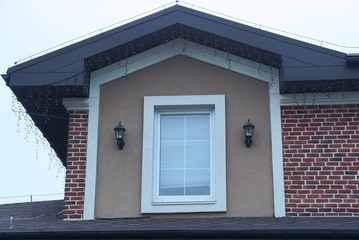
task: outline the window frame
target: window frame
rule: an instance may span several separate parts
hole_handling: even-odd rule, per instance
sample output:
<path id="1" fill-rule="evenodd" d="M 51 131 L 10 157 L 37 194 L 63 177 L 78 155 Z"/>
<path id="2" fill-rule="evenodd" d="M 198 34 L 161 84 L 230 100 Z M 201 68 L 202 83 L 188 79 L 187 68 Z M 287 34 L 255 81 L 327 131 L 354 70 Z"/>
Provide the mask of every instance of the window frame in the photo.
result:
<path id="1" fill-rule="evenodd" d="M 144 96 L 143 138 L 142 167 L 141 213 L 162 213 L 185 212 L 222 212 L 226 211 L 226 163 L 225 124 L 225 95 L 192 95 L 188 96 Z M 211 125 L 211 167 L 210 182 L 211 194 L 205 196 L 188 196 L 183 198 L 173 197 L 160 197 L 157 190 L 159 165 L 158 150 L 159 145 L 158 140 L 158 115 L 164 112 L 202 112 L 204 111 L 211 112 L 212 116 Z"/>
<path id="2" fill-rule="evenodd" d="M 154 165 L 153 172 L 154 170 L 153 200 L 153 204 L 161 204 L 165 203 L 170 204 L 186 204 L 184 203 L 190 204 L 194 202 L 214 202 L 214 197 L 213 186 L 214 180 L 213 171 L 211 171 L 213 168 L 213 125 L 214 111 L 213 107 L 209 106 L 201 106 L 189 110 L 186 108 L 178 108 L 174 110 L 170 107 L 167 109 L 155 110 L 155 131 L 154 138 L 155 136 L 154 147 Z M 179 114 L 180 115 L 201 114 L 205 113 L 209 115 L 210 123 L 209 136 L 210 134 L 210 157 L 209 161 L 210 169 L 210 195 L 184 196 L 160 196 L 159 192 L 160 170 L 160 135 L 160 128 L 161 124 L 160 119 L 161 115 L 175 115 Z"/>

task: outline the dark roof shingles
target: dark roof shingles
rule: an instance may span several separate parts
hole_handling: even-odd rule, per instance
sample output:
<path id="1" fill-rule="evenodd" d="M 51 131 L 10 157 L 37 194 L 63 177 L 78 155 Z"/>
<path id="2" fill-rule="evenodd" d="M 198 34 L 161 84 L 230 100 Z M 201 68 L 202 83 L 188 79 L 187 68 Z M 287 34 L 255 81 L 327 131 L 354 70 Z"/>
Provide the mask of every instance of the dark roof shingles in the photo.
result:
<path id="1" fill-rule="evenodd" d="M 104 219 L 76 221 L 66 220 L 62 220 L 62 214 L 63 200 L 51 201 L 0 205 L 0 233 L 12 234 L 10 233 L 60 232 L 64 233 L 69 232 L 96 233 L 100 232 L 104 233 L 115 232 L 125 234 L 151 232 L 163 232 L 190 233 L 210 232 L 215 233 L 221 232 L 256 233 L 272 231 L 278 232 L 295 231 L 299 232 L 318 231 L 331 232 L 350 231 L 359 234 L 359 218 L 353 217 L 299 217 L 285 218 L 263 217 L 228 217 L 206 218 L 170 218 L 150 217 L 134 218 Z M 9 217 L 13 217 L 12 221 Z"/>

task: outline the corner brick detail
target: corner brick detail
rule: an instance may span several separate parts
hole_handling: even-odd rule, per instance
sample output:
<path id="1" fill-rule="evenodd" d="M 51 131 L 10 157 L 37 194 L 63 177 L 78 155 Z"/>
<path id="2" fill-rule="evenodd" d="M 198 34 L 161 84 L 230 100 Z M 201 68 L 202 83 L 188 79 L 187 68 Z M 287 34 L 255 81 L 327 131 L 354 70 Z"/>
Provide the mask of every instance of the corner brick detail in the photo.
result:
<path id="1" fill-rule="evenodd" d="M 359 105 L 352 104 L 346 105 L 304 106 L 281 106 L 283 144 L 283 151 L 286 216 L 359 216 Z"/>
<path id="2" fill-rule="evenodd" d="M 87 141 L 88 119 L 88 112 L 83 110 L 78 111 L 69 111 L 69 122 L 67 154 L 66 179 L 65 185 L 64 208 L 63 215 L 65 219 L 83 219 L 84 199 L 85 187 L 86 161 Z"/>

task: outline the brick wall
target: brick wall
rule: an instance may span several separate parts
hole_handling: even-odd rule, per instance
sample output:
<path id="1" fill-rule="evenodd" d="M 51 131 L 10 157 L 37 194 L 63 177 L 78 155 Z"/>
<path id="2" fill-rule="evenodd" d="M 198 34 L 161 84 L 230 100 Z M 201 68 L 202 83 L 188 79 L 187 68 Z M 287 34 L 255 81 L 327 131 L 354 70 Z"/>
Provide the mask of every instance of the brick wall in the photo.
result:
<path id="1" fill-rule="evenodd" d="M 85 187 L 85 178 L 87 139 L 88 115 L 88 111 L 81 111 L 69 111 L 69 122 L 68 145 L 66 176 L 65 188 L 64 205 L 64 219 L 79 219 L 83 218 L 84 197 Z"/>
<path id="2" fill-rule="evenodd" d="M 327 105 L 323 106 L 282 106 L 281 111 L 282 116 L 283 150 L 286 212 L 286 216 L 359 216 L 359 121 L 359 105 Z"/>

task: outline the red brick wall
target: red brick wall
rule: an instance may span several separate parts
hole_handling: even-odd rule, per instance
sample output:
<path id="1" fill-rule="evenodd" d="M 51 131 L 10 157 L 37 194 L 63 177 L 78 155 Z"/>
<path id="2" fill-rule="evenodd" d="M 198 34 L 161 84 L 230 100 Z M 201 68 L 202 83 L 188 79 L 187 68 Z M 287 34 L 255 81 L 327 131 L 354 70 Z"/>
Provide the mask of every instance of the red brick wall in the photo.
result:
<path id="1" fill-rule="evenodd" d="M 286 212 L 286 216 L 359 216 L 359 121 L 359 105 L 347 105 L 305 106 L 285 106 L 281 107 L 283 142 L 283 151 Z"/>
<path id="2" fill-rule="evenodd" d="M 83 218 L 84 197 L 85 187 L 85 177 L 86 159 L 87 139 L 88 117 L 88 111 L 69 111 L 69 122 L 68 145 L 66 176 L 65 188 L 64 205 L 64 210 L 63 214 L 65 219 L 79 219 Z"/>

